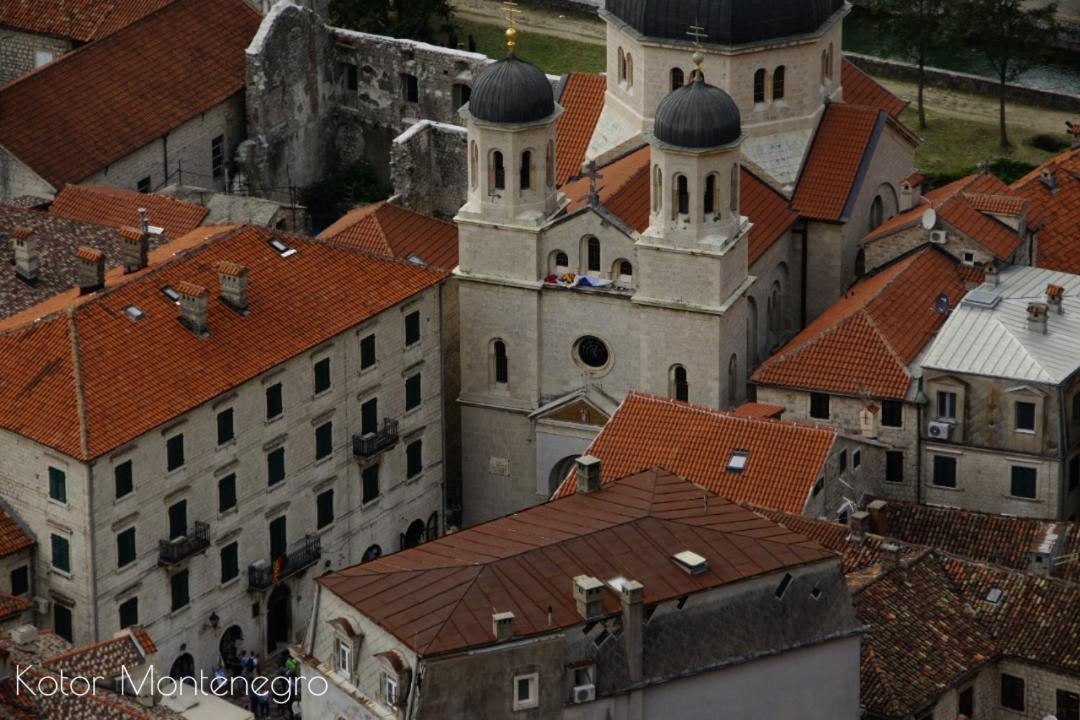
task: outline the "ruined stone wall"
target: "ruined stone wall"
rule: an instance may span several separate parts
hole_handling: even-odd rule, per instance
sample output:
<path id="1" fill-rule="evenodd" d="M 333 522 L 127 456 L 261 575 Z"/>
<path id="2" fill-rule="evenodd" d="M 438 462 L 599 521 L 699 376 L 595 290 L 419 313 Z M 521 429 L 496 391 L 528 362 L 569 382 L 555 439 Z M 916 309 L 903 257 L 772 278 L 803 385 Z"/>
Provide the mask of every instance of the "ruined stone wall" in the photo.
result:
<path id="1" fill-rule="evenodd" d="M 420 213 L 448 219 L 455 215 L 466 199 L 467 131 L 461 126 L 424 120 L 416 124 L 393 140 L 390 157 L 390 181 L 396 192 L 397 202 L 403 206 Z"/>

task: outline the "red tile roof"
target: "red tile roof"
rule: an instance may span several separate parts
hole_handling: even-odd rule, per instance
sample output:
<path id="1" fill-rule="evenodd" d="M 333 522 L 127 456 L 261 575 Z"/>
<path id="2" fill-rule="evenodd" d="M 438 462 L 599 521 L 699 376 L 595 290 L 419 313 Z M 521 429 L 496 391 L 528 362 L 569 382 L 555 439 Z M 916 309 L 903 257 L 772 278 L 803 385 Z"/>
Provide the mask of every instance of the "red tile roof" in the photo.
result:
<path id="1" fill-rule="evenodd" d="M 27 529 L 22 523 L 6 505 L 0 502 L 0 557 L 6 557 L 12 554 L 34 546 L 36 542 Z"/>
<path id="2" fill-rule="evenodd" d="M 936 299 L 944 292 L 953 307 L 964 296 L 966 286 L 957 271 L 958 263 L 935 247 L 926 246 L 894 262 L 857 284 L 755 371 L 752 381 L 765 385 L 776 385 L 856 396 L 867 394 L 877 398 L 905 399 L 912 381 L 909 366 L 928 343 L 947 317 L 936 311 Z"/>
<path id="3" fill-rule="evenodd" d="M 434 267 L 452 269 L 458 265 L 458 233 L 456 224 L 432 218 L 386 202 L 381 202 L 351 211 L 320 233 L 318 238 L 345 247 L 354 248 L 401 259 L 413 256 Z"/>
<path id="4" fill-rule="evenodd" d="M 630 228 L 640 233 L 648 228 L 650 217 L 650 184 L 649 180 L 650 148 L 646 145 L 598 169 L 602 176 L 597 183 L 597 194 L 600 203 Z M 747 261 L 752 264 L 791 228 L 799 216 L 790 207 L 786 198 L 744 167 L 741 171 L 740 194 L 740 212 L 750 218 L 753 225 L 750 235 Z M 570 202 L 566 212 L 574 212 L 586 206 L 589 183 L 587 178 L 581 178 L 562 187 Z"/>
<path id="5" fill-rule="evenodd" d="M 6 619 L 26 611 L 33 607 L 33 604 L 27 595 L 15 596 L 5 593 L 0 593 L 0 619 Z"/>
<path id="6" fill-rule="evenodd" d="M 654 469 L 612 481 L 594 493 L 567 496 L 370 562 L 319 577 L 317 581 L 422 655 L 494 644 L 490 618 L 494 611 L 515 613 L 514 637 L 545 634 L 583 623 L 572 594 L 572 578 L 583 573 L 605 581 L 618 575 L 644 584 L 644 601 L 651 604 L 783 569 L 817 562 L 834 557 L 816 544 L 664 470 Z M 675 565 L 670 556 L 687 548 L 707 558 L 708 570 L 692 576 Z M 618 614 L 620 606 L 615 593 L 603 590 L 605 614 Z"/>
<path id="7" fill-rule="evenodd" d="M 844 102 L 855 105 L 860 105 L 883 110 L 893 118 L 898 118 L 901 112 L 907 107 L 909 103 L 897 97 L 872 78 L 864 73 L 846 58 L 842 60 L 842 74 L 841 78 Z"/>
<path id="8" fill-rule="evenodd" d="M 213 230 L 199 228 L 194 246 L 171 254 L 171 244 L 156 253 L 150 269 L 130 276 L 117 269 L 106 276 L 106 290 L 86 296 L 64 295 L 46 308 L 54 314 L 0 333 L 0 426 L 79 459 L 93 459 L 443 280 L 445 273 L 293 236 L 278 236 L 298 252 L 284 259 L 267 242 L 274 234 L 268 229 L 246 228 L 204 240 Z M 162 288 L 187 282 L 208 288 L 218 288 L 216 264 L 224 259 L 250 268 L 249 312 L 245 317 L 230 309 L 214 294 L 209 300 L 209 336 L 199 338 L 178 321 L 178 308 L 161 293 Z M 131 304 L 143 310 L 144 317 L 134 321 L 122 311 Z"/>
<path id="9" fill-rule="evenodd" d="M 741 405 L 733 410 L 733 415 L 740 417 L 767 418 L 779 419 L 785 409 L 783 406 L 752 402 L 748 402 Z"/>
<path id="10" fill-rule="evenodd" d="M 102 38 L 161 8 L 173 0 L 5 0 L 0 6 L 0 26 L 10 28 L 29 33 L 53 35 L 81 42 L 86 42 Z"/>
<path id="11" fill-rule="evenodd" d="M 163 228 L 165 237 L 176 238 L 189 232 L 200 225 L 208 212 L 207 208 L 195 204 L 179 201 L 166 195 L 146 194 L 133 191 L 94 185 L 66 185 L 56 197 L 49 209 L 50 214 L 78 221 L 92 223 L 118 229 L 139 228 L 141 222 L 139 209 L 145 209 L 149 225 Z"/>
<path id="12" fill-rule="evenodd" d="M 883 131 L 888 115 L 876 108 L 842 103 L 830 103 L 827 107 L 814 137 L 795 190 L 792 205 L 804 217 L 829 221 L 843 221 L 847 219 L 848 206 L 857 190 L 856 184 L 863 166 L 872 153 L 868 152 L 876 142 L 877 136 Z"/>
<path id="13" fill-rule="evenodd" d="M 567 76 L 559 100 L 565 111 L 556 123 L 556 143 L 557 153 L 556 184 L 561 186 L 570 178 L 580 173 L 587 149 L 604 104 L 606 88 L 605 75 L 573 72 Z"/>
<path id="14" fill-rule="evenodd" d="M 836 437 L 836 430 L 829 427 L 737 416 L 700 405 L 689 404 L 639 392 L 630 392 L 586 452 L 601 459 L 604 483 L 651 466 L 665 467 L 712 492 L 734 500 L 798 513 L 804 508 L 812 487 L 821 474 Z M 730 457 L 737 449 L 750 454 L 742 472 L 731 472 L 726 469 Z M 555 493 L 556 498 L 572 494 L 577 486 L 573 472 Z"/>
<path id="15" fill-rule="evenodd" d="M 82 180 L 243 90 L 245 79 L 245 50 L 258 28 L 260 17 L 242 0 L 178 0 L 111 35 L 69 54 L 0 89 L 0 136 L 3 147 L 55 188 Z"/>
<path id="16" fill-rule="evenodd" d="M 1031 203 L 1030 221 L 1038 233 L 1036 266 L 1080 275 L 1080 147 L 1066 152 L 1052 159 L 1012 185 L 1011 189 Z M 1055 178 L 1058 190 L 1054 192 L 1040 181 L 1042 171 L 1050 171 Z"/>
<path id="17" fill-rule="evenodd" d="M 927 210 L 933 207 L 939 219 L 982 245 L 999 259 L 1009 258 L 1024 240 L 1014 229 L 987 213 L 1010 215 L 1023 214 L 1028 204 L 991 173 L 980 173 L 965 177 L 927 193 L 915 207 L 888 220 L 864 238 L 862 243 L 870 243 L 918 224 Z"/>

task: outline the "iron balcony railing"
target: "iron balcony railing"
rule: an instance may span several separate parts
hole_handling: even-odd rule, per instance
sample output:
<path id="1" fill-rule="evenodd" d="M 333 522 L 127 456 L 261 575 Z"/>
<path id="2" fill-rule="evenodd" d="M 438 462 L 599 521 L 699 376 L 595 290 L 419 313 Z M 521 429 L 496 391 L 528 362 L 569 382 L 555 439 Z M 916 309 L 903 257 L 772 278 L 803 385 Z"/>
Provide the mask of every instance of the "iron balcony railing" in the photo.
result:
<path id="1" fill-rule="evenodd" d="M 270 561 L 259 560 L 249 566 L 249 588 L 259 590 L 264 589 L 293 575 L 298 573 L 316 562 L 321 555 L 321 541 L 320 536 L 313 534 L 308 534 L 283 555 Z"/>
<path id="2" fill-rule="evenodd" d="M 210 529 L 207 523 L 197 521 L 193 523 L 193 527 L 186 535 L 173 539 L 160 539 L 159 544 L 159 564 L 176 564 L 209 546 L 210 542 Z"/>
<path id="3" fill-rule="evenodd" d="M 366 458 L 394 445 L 398 440 L 398 421 L 385 418 L 381 429 L 372 433 L 353 435 L 353 456 Z"/>

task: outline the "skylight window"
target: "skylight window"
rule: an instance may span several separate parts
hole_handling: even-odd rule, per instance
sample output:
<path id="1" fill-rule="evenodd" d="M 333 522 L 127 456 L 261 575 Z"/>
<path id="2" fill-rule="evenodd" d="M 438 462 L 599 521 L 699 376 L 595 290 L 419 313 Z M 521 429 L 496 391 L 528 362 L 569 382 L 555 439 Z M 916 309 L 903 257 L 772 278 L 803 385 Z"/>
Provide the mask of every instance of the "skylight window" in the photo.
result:
<path id="1" fill-rule="evenodd" d="M 144 311 L 135 305 L 131 305 L 124 308 L 123 312 L 132 320 L 135 321 L 141 320 L 145 315 Z"/>
<path id="2" fill-rule="evenodd" d="M 741 473 L 745 468 L 747 464 L 749 455 L 748 451 L 734 450 L 728 460 L 727 467 L 727 471 L 732 472 Z"/>
<path id="3" fill-rule="evenodd" d="M 291 248 L 281 240 L 273 236 L 267 243 L 282 257 L 289 257 L 297 252 L 296 248 Z"/>
<path id="4" fill-rule="evenodd" d="M 706 558 L 692 551 L 686 550 L 673 555 L 672 557 L 676 564 L 686 572 L 691 575 L 696 575 L 705 572 L 708 568 L 708 562 Z"/>
<path id="5" fill-rule="evenodd" d="M 165 286 L 162 290 L 162 292 L 168 300 L 174 303 L 179 303 L 181 296 L 177 290 L 170 286 Z"/>
<path id="6" fill-rule="evenodd" d="M 996 605 L 1000 604 L 1003 596 L 1003 592 L 1000 588 L 994 587 L 989 590 L 985 598 L 987 602 Z"/>

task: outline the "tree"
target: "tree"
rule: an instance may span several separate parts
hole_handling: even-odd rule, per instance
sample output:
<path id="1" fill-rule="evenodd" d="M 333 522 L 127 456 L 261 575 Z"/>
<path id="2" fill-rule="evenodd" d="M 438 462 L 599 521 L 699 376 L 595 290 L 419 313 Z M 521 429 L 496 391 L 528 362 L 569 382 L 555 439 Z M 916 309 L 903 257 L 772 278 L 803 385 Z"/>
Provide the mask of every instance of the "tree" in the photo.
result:
<path id="1" fill-rule="evenodd" d="M 335 26 L 371 33 L 435 43 L 453 33 L 451 8 L 447 0 L 330 0 L 330 19 Z"/>
<path id="2" fill-rule="evenodd" d="M 920 130 L 927 127 L 924 104 L 925 67 L 929 57 L 935 50 L 947 47 L 954 35 L 952 17 L 948 11 L 948 0 L 873 0 L 872 7 L 884 20 L 882 34 L 889 50 L 894 54 L 907 58 L 918 66 L 917 93 L 917 106 Z"/>
<path id="3" fill-rule="evenodd" d="M 1055 17 L 1057 2 L 1038 8 L 1026 8 L 1023 0 L 961 0 L 956 5 L 958 25 L 964 28 L 969 43 L 983 54 L 995 70 L 999 86 L 999 125 L 1000 143 L 1003 148 L 1011 147 L 1006 127 L 1006 86 L 1028 68 L 1035 58 L 1033 50 L 1052 43 L 1059 31 Z"/>

